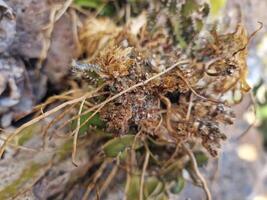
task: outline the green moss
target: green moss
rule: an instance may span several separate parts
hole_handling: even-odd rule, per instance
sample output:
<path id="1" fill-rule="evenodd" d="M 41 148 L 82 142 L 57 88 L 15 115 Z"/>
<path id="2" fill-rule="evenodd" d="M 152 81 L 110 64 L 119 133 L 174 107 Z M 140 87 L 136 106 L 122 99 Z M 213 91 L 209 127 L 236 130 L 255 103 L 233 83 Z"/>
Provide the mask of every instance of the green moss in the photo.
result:
<path id="1" fill-rule="evenodd" d="M 227 2 L 227 0 L 210 0 L 211 10 L 212 17 L 213 16 L 217 16 L 222 9 L 223 9 Z"/>
<path id="2" fill-rule="evenodd" d="M 58 152 L 59 160 L 62 160 L 66 158 L 66 156 L 67 156 L 72 152 L 73 144 L 73 139 L 71 139 L 67 140 L 59 149 Z"/>
<path id="3" fill-rule="evenodd" d="M 105 124 L 100 118 L 100 116 L 98 112 L 96 115 L 92 117 L 89 121 L 79 128 L 79 135 L 81 136 L 85 135 L 90 128 L 90 126 L 96 126 L 98 128 L 102 128 L 106 125 Z M 94 112 L 90 112 L 86 114 L 85 114 L 80 117 L 80 124 L 82 125 L 93 113 Z M 74 130 L 76 129 L 77 124 L 77 120 L 74 120 L 72 124 L 71 122 L 71 129 Z M 83 112 L 85 111 L 84 109 Z"/>
<path id="4" fill-rule="evenodd" d="M 101 8 L 102 5 L 103 7 L 104 3 L 104 2 L 100 0 L 75 0 L 74 3 L 78 5 L 83 7 L 97 9 Z"/>
<path id="5" fill-rule="evenodd" d="M 188 0 L 184 3 L 186 4 L 183 4 L 181 12 L 182 16 L 187 17 L 188 17 L 199 8 L 199 6 L 196 0 Z"/>
<path id="6" fill-rule="evenodd" d="M 112 15 L 116 14 L 116 9 L 113 2 L 107 2 L 104 0 L 75 0 L 74 3 L 79 6 L 89 9 L 95 9 L 100 11 L 100 13 L 99 14 L 103 16 L 114 16 Z"/>
<path id="7" fill-rule="evenodd" d="M 40 127 L 38 124 L 34 124 L 24 129 L 19 135 L 18 140 L 17 138 L 17 143 L 18 145 L 22 145 L 24 144 L 32 138 L 34 133 L 37 133 Z"/>
<path id="8" fill-rule="evenodd" d="M 34 178 L 39 170 L 41 169 L 41 165 L 34 163 L 33 162 L 30 166 L 21 173 L 20 177 L 7 186 L 2 190 L 0 192 L 0 199 L 7 199 L 15 196 L 23 187 L 26 183 Z"/>
<path id="9" fill-rule="evenodd" d="M 110 140 L 105 144 L 103 146 L 103 150 L 106 156 L 109 157 L 116 157 L 120 154 L 123 153 L 128 148 L 132 147 L 133 144 L 135 140 L 135 135 L 125 135 L 120 137 L 114 138 Z M 138 140 L 136 140 L 135 146 L 132 148 L 136 149 L 140 148 L 142 145 L 140 141 Z"/>

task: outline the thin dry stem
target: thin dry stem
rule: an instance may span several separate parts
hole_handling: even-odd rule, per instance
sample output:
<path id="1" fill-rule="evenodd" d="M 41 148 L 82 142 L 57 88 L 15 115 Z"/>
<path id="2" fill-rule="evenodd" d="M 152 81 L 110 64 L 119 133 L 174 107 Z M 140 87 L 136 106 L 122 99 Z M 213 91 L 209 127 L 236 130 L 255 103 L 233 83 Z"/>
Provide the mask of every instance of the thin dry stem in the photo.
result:
<path id="1" fill-rule="evenodd" d="M 19 145 L 11 143 L 9 143 L 7 144 L 17 149 L 19 149 L 32 152 L 39 152 L 37 150 L 32 148 L 26 147 Z M 6 141 L 6 139 L 1 137 L 0 136 L 0 140 L 5 141 Z"/>
<path id="2" fill-rule="evenodd" d="M 166 168 L 169 164 L 173 162 L 178 153 L 180 149 L 179 145 L 176 145 L 175 151 L 173 153 L 170 158 L 166 161 L 165 161 L 163 166 L 162 167 L 163 169 Z"/>
<path id="3" fill-rule="evenodd" d="M 88 123 L 101 109 L 105 106 L 103 105 L 101 106 L 95 111 L 93 112 L 95 113 L 91 113 L 93 114 L 89 116 L 80 126 L 81 129 L 85 124 L 86 126 L 86 123 Z M 79 116 L 82 114 L 80 113 L 77 115 Z M 78 119 L 80 119 L 79 117 Z M 74 135 L 74 132 L 73 133 Z"/>
<path id="4" fill-rule="evenodd" d="M 159 95 L 161 100 L 162 100 L 167 107 L 166 120 L 166 126 L 169 132 L 174 133 L 175 133 L 175 131 L 172 127 L 171 122 L 171 111 L 172 105 L 169 99 L 166 97 L 162 95 Z"/>
<path id="5" fill-rule="evenodd" d="M 186 117 L 186 121 L 189 121 L 191 113 L 191 112 L 193 105 L 193 94 L 191 94 L 190 97 L 188 108 Z"/>
<path id="6" fill-rule="evenodd" d="M 140 135 L 142 132 L 142 130 L 140 130 L 135 136 L 133 143 L 130 150 L 130 156 L 127 156 L 126 165 L 126 169 L 123 170 L 125 170 L 127 174 L 127 178 L 125 187 L 124 192 L 125 195 L 123 199 L 126 200 L 127 200 L 127 193 L 129 189 L 130 185 L 131 175 L 133 175 L 134 174 L 132 169 L 135 164 L 134 164 L 136 159 L 135 158 L 135 147 L 137 139 Z"/>
<path id="7" fill-rule="evenodd" d="M 33 112 L 44 108 L 48 105 L 49 105 L 54 102 L 58 100 L 69 100 L 74 98 L 67 95 L 70 95 L 74 93 L 77 93 L 77 90 L 72 90 L 70 91 L 69 91 L 65 93 L 63 93 L 59 95 L 55 95 L 48 98 L 45 102 L 34 107 Z"/>
<path id="8" fill-rule="evenodd" d="M 9 136 L 8 137 L 6 141 L 4 142 L 0 148 L 0 158 L 3 155 L 5 148 L 9 142 L 17 136 L 21 131 L 30 126 L 36 123 L 52 114 L 53 114 L 64 108 L 69 105 L 75 104 L 80 102 L 83 101 L 84 98 L 88 98 L 93 96 L 95 94 L 107 84 L 102 84 L 102 85 L 95 89 L 89 92 L 88 92 L 82 96 L 69 101 L 65 102 L 54 108 L 46 112 L 39 116 L 24 124 L 20 127 L 16 129 L 14 133 Z"/>
<path id="9" fill-rule="evenodd" d="M 76 115 L 70 119 L 65 121 L 59 128 L 56 129 L 59 130 L 63 128 L 71 122 L 78 119 L 79 118 L 84 115 L 88 114 L 89 112 L 86 111 L 80 114 L 81 115 Z M 100 93 L 96 93 L 95 95 L 90 96 L 90 98 L 91 98 L 103 95 L 104 94 L 106 94 L 106 92 L 98 92 Z M 98 91 L 106 85 L 107 84 L 105 84 L 101 86 L 94 91 Z M 90 106 L 90 104 L 87 100 L 85 103 L 85 105 Z M 82 125 L 83 126 L 85 123 L 82 124 Z M 87 120 L 86 123 L 88 122 Z"/>
<path id="10" fill-rule="evenodd" d="M 119 163 L 120 161 L 118 156 L 116 159 L 116 164 L 113 168 L 109 175 L 108 176 L 105 180 L 105 181 L 99 191 L 99 197 L 101 197 L 101 195 L 105 192 L 112 181 L 116 175 L 118 171 L 119 165 Z"/>
<path id="11" fill-rule="evenodd" d="M 66 0 L 66 1 L 63 5 L 62 7 L 57 13 L 55 17 L 55 22 L 59 20 L 67 10 L 70 6 L 72 4 L 73 0 Z"/>
<path id="12" fill-rule="evenodd" d="M 159 129 L 162 124 L 163 120 L 162 114 L 160 114 L 160 120 L 156 127 L 155 126 L 154 132 L 155 132 Z"/>
<path id="13" fill-rule="evenodd" d="M 22 132 L 21 131 L 30 126 L 36 123 L 52 114 L 53 114 L 64 108 L 69 105 L 71 105 L 77 103 L 81 101 L 83 101 L 84 98 L 87 98 L 91 96 L 93 92 L 88 92 L 90 93 L 87 93 L 81 97 L 68 101 L 46 112 L 39 116 L 24 124 L 18 128 L 17 128 L 13 134 L 9 135 L 0 148 L 0 156 L 1 158 L 4 152 L 5 148 L 9 142 Z"/>
<path id="14" fill-rule="evenodd" d="M 78 137 L 80 128 L 80 119 L 82 118 L 78 118 L 77 122 L 77 126 L 75 130 L 73 141 L 73 145 L 72 158 L 72 163 L 76 166 L 78 166 L 75 159 L 76 158 L 77 144 Z M 80 115 L 82 111 L 84 104 L 86 100 L 86 98 L 84 98 L 81 103 L 78 114 Z"/>
<path id="15" fill-rule="evenodd" d="M 103 172 L 106 168 L 108 164 L 110 161 L 107 160 L 103 162 L 98 170 L 95 174 L 92 182 L 89 183 L 86 191 L 83 196 L 82 200 L 87 200 L 92 190 L 95 186 L 96 183 L 101 176 Z"/>
<path id="16" fill-rule="evenodd" d="M 225 104 L 225 103 L 218 100 L 205 97 L 199 94 L 197 94 L 199 93 L 195 91 L 191 85 L 187 80 L 182 74 L 182 73 L 178 67 L 178 71 L 177 71 L 179 75 L 179 76 L 185 83 L 190 90 L 198 97 L 207 101 L 209 101 L 213 103 L 220 104 Z"/>
<path id="17" fill-rule="evenodd" d="M 130 165 L 126 165 L 126 171 L 125 169 L 126 173 L 126 184 L 124 190 L 124 196 L 123 200 L 127 200 L 127 193 L 129 189 L 130 185 L 131 175 L 130 170 L 131 170 L 129 166 L 132 166 Z M 131 159 L 131 156 L 128 156 L 127 159 L 128 163 L 130 163 Z"/>
<path id="18" fill-rule="evenodd" d="M 146 148 L 146 151 L 145 160 L 143 165 L 141 177 L 140 184 L 139 199 L 139 200 L 143 200 L 144 190 L 144 182 L 146 170 L 149 162 L 149 157 L 150 155 L 148 150 Z"/>
<path id="19" fill-rule="evenodd" d="M 47 142 L 47 137 L 48 131 L 55 123 L 59 121 L 66 116 L 66 114 L 77 104 L 74 104 L 72 105 L 57 116 L 50 122 L 49 123 L 45 128 L 44 132 L 43 133 L 43 149 L 45 149 Z"/>
<path id="20" fill-rule="evenodd" d="M 185 151 L 188 155 L 191 161 L 193 169 L 195 173 L 195 174 L 200 181 L 201 183 L 201 185 L 204 191 L 206 196 L 206 200 L 212 200 L 211 194 L 206 181 L 200 172 L 198 168 L 196 159 L 192 151 L 184 144 L 182 144 L 182 146 Z"/>

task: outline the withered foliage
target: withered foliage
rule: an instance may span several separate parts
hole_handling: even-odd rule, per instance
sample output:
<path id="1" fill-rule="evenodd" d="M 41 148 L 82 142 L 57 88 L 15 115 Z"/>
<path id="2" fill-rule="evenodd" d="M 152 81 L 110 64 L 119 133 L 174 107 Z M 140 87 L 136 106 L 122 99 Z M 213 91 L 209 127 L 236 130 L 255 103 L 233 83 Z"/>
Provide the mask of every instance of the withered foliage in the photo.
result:
<path id="1" fill-rule="evenodd" d="M 246 60 L 248 43 L 253 34 L 249 36 L 241 23 L 236 25 L 235 31 L 218 31 L 215 25 L 207 23 L 209 8 L 206 0 L 166 0 L 96 1 L 96 7 L 86 9 L 71 5 L 72 1 L 68 0 L 58 7 L 53 7 L 51 15 L 53 19 L 45 29 L 45 34 L 56 35 L 58 29 L 53 30 L 54 25 L 61 23 L 65 37 L 47 37 L 49 44 L 37 64 L 49 64 L 49 52 L 56 57 L 61 54 L 59 50 L 72 43 L 61 43 L 66 37 L 72 35 L 76 45 L 64 52 L 64 63 L 74 58 L 79 58 L 72 61 L 72 76 L 66 77 L 70 89 L 64 93 L 50 97 L 42 104 L 35 107 L 33 118 L 19 127 L 11 133 L 5 132 L 0 148 L 0 158 L 6 151 L 6 147 L 18 140 L 18 145 L 12 145 L 23 149 L 23 143 L 29 139 L 25 135 L 26 129 L 42 121 L 44 125 L 39 136 L 43 142 L 40 149 L 55 150 L 49 159 L 49 167 L 56 169 L 60 164 L 59 180 L 51 168 L 32 184 L 41 186 L 43 195 L 48 198 L 67 199 L 77 199 L 77 194 L 83 194 L 82 199 L 93 199 L 94 195 L 98 198 L 108 194 L 111 183 L 125 183 L 124 194 L 127 200 L 144 199 L 168 199 L 168 193 L 179 193 L 184 185 L 183 170 L 187 170 L 194 184 L 203 188 L 207 199 L 211 199 L 211 195 L 204 179 L 198 171 L 198 166 L 209 158 L 204 153 L 205 148 L 211 156 L 217 156 L 222 141 L 226 139 L 226 135 L 222 131 L 224 126 L 233 124 L 234 115 L 231 105 L 242 100 L 242 95 L 251 89 L 246 80 L 247 72 Z M 21 89 L 17 87 L 18 83 L 25 82 L 23 91 L 28 88 L 26 75 L 22 69 L 20 76 L 16 73 L 10 74 L 5 62 L 0 65 L 0 106 L 0 113 L 10 118 L 9 110 L 1 110 L 1 103 L 9 102 L 8 108 L 16 107 L 11 114 L 20 109 Z M 0 197 L 13 197 L 18 191 L 10 192 L 9 184 L 5 189 L 0 191 Z M 106 17 L 100 16 L 103 10 L 111 7 L 117 11 L 112 16 Z M 65 169 L 65 161 L 72 162 L 77 168 L 74 173 Z M 21 187 L 27 181 L 15 181 L 16 189 Z M 54 190 L 57 182 L 47 181 L 51 179 L 60 181 L 60 190 Z M 71 17 L 66 21 L 59 19 L 62 14 Z M 65 177 L 66 173 L 70 173 L 63 184 L 61 177 Z M 69 58 L 68 53 L 72 52 L 73 47 L 75 56 Z M 236 93 L 240 93 L 240 99 L 235 98 Z M 52 71 L 52 77 L 58 75 Z M 71 19 L 73 23 L 65 23 Z M 48 185 L 46 190 L 42 185 Z"/>
<path id="2" fill-rule="evenodd" d="M 109 96 L 113 96 L 149 79 L 157 74 L 162 72 L 179 61 L 188 60 L 186 64 L 180 65 L 166 73 L 122 95 L 105 105 L 100 111 L 101 119 L 107 122 L 107 130 L 117 135 L 123 135 L 130 131 L 141 132 L 162 140 L 177 144 L 194 139 L 199 139 L 212 156 L 216 156 L 221 140 L 226 140 L 226 135 L 221 132 L 221 126 L 231 124 L 234 115 L 223 97 L 229 92 L 237 90 L 241 92 L 247 92 L 250 88 L 246 81 L 247 69 L 246 63 L 248 36 L 243 25 L 239 24 L 234 32 L 222 34 L 216 32 L 216 28 L 209 30 L 205 36 L 199 36 L 205 24 L 205 18 L 208 14 L 208 7 L 207 3 L 199 4 L 195 3 L 191 6 L 186 3 L 176 3 L 172 6 L 172 1 L 150 3 L 150 10 L 122 26 L 117 26 L 109 22 L 107 18 L 88 19 L 81 31 L 81 39 L 87 59 L 83 64 L 74 64 L 74 69 L 86 79 L 89 85 L 92 84 L 92 79 L 105 81 L 109 84 L 102 89 Z M 101 23 L 101 28 L 95 25 Z"/>

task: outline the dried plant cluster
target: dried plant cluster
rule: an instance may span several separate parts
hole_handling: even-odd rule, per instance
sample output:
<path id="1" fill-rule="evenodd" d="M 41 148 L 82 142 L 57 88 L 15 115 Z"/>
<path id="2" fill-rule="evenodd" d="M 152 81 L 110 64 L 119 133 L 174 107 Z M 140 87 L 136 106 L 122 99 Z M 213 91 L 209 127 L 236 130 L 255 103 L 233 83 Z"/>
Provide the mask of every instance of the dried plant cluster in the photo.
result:
<path id="1" fill-rule="evenodd" d="M 0 158 L 6 153 L 6 148 L 11 145 L 25 149 L 24 143 L 32 138 L 24 133 L 34 125 L 43 126 L 39 138 L 43 142 L 39 149 L 54 150 L 47 162 L 48 167 L 41 177 L 22 177 L 21 181 L 16 180 L 12 189 L 9 185 L 0 191 L 0 198 L 14 197 L 26 181 L 34 178 L 32 189 L 49 182 L 50 193 L 42 188 L 43 196 L 59 199 L 75 199 L 82 194 L 82 199 L 100 199 L 103 195 L 107 200 L 111 183 L 120 189 L 123 183 L 125 200 L 146 199 L 167 200 L 170 193 L 178 194 L 183 188 L 185 181 L 183 175 L 184 169 L 189 172 L 192 183 L 203 188 L 207 199 L 212 199 L 206 182 L 198 171 L 198 165 L 205 164 L 208 158 L 203 151 L 204 147 L 211 156 L 217 156 L 222 140 L 226 140 L 226 135 L 222 132 L 223 126 L 233 124 L 234 115 L 230 105 L 242 100 L 243 93 L 250 91 L 250 87 L 246 81 L 247 71 L 246 60 L 248 43 L 254 33 L 250 37 L 241 23 L 232 31 L 218 32 L 216 26 L 208 23 L 209 6 L 205 0 L 171 0 L 153 1 L 139 0 L 123 1 L 87 1 L 96 3 L 88 10 L 70 5 L 73 1 L 69 0 L 51 9 L 51 21 L 44 29 L 46 34 L 51 34 L 54 26 L 61 17 L 69 15 L 74 23 L 70 26 L 63 21 L 64 29 L 72 31 L 75 53 L 79 57 L 72 62 L 72 76 L 67 77 L 66 83 L 71 89 L 62 94 L 49 97 L 44 103 L 35 107 L 32 119 L 19 127 L 12 133 L 7 132 L 0 147 Z M 11 87 L 13 82 L 19 82 L 21 77 L 2 81 L 0 76 L 0 80 L 8 89 L 1 92 L 10 99 L 16 99 L 16 87 Z M 42 55 L 37 65 L 48 63 L 47 51 L 54 40 L 48 37 L 45 43 Z M 108 5 L 116 9 L 115 15 L 107 17 L 98 16 Z M 65 163 L 73 161 L 72 171 L 66 172 Z M 52 44 L 51 49 L 53 55 L 60 52 Z M 60 190 L 54 189 L 55 185 L 60 185 Z M 60 184 L 49 180 L 51 179 L 60 181 Z M 62 176 L 68 177 L 62 182 Z M 59 44 L 65 37 L 60 37 Z M 65 58 L 71 59 L 67 53 Z M 58 171 L 58 175 L 52 171 Z"/>
<path id="2" fill-rule="evenodd" d="M 205 25 L 205 19 L 208 14 L 208 7 L 207 3 L 190 5 L 190 1 L 186 3 L 173 4 L 169 1 L 167 2 L 150 4 L 148 11 L 123 26 L 117 26 L 106 18 L 94 19 L 89 18 L 81 32 L 81 41 L 87 60 L 82 63 L 77 63 L 73 65 L 75 71 L 83 77 L 90 86 L 102 82 L 107 82 L 106 86 L 102 89 L 106 94 L 105 98 L 121 93 L 119 97 L 105 105 L 100 111 L 101 119 L 107 123 L 107 130 L 117 135 L 123 135 L 130 131 L 143 133 L 153 136 L 157 139 L 177 144 L 195 139 L 199 139 L 212 156 L 216 156 L 221 141 L 226 139 L 225 134 L 221 132 L 220 127 L 224 125 L 232 124 L 234 115 L 224 97 L 231 92 L 247 92 L 250 88 L 246 81 L 247 70 L 246 61 L 248 36 L 243 26 L 239 24 L 234 32 L 222 35 L 216 32 L 216 28 L 211 28 L 208 32 L 206 29 L 205 35 L 201 34 Z M 169 67 L 183 61 L 173 69 L 168 71 Z M 127 93 L 122 92 L 132 87 L 136 87 Z M 151 77 L 163 73 L 155 79 Z M 154 79 L 145 83 L 150 78 Z"/>

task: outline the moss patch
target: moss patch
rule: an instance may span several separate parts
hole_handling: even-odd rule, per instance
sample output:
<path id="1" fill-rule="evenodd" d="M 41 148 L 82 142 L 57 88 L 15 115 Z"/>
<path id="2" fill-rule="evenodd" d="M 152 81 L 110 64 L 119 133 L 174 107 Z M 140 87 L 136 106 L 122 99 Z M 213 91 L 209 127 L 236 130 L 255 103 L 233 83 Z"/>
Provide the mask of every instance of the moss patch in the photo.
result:
<path id="1" fill-rule="evenodd" d="M 15 196 L 23 187 L 28 182 L 36 177 L 37 172 L 41 169 L 42 169 L 42 166 L 38 164 L 34 163 L 33 163 L 21 173 L 20 177 L 7 186 L 1 191 L 0 192 L 0 199 L 7 199 Z"/>

